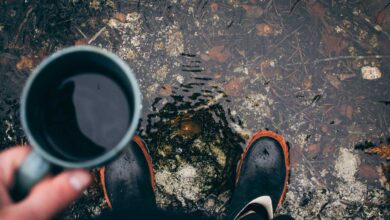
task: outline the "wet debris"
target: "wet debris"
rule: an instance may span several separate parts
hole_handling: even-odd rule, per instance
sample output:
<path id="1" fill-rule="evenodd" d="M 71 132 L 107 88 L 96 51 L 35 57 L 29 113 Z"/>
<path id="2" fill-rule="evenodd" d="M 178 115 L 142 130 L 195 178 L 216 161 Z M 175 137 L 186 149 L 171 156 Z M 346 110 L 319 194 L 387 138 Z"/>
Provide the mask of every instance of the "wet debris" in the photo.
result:
<path id="1" fill-rule="evenodd" d="M 161 96 L 165 96 L 166 97 L 171 95 L 173 90 L 172 86 L 168 84 L 166 84 L 162 86 L 159 92 L 159 93 Z"/>
<path id="2" fill-rule="evenodd" d="M 270 25 L 266 23 L 263 23 L 256 25 L 257 33 L 255 33 L 259 36 L 265 36 L 263 37 L 269 36 L 274 34 L 274 28 Z"/>
<path id="3" fill-rule="evenodd" d="M 323 45 L 323 50 L 326 55 L 333 55 L 331 54 L 338 56 L 344 50 L 348 48 L 348 43 L 344 38 L 343 36 L 335 34 L 334 32 L 327 29 L 324 29 L 321 35 L 321 41 Z"/>
<path id="4" fill-rule="evenodd" d="M 88 43 L 88 39 L 84 38 L 83 38 L 76 40 L 74 43 L 74 45 L 78 46 L 79 45 L 87 45 Z"/>
<path id="5" fill-rule="evenodd" d="M 113 17 L 117 20 L 123 23 L 126 22 L 126 14 L 122 13 L 118 13 L 120 12 L 116 13 L 115 13 Z"/>
<path id="6" fill-rule="evenodd" d="M 28 70 L 32 70 L 34 66 L 34 63 L 33 58 L 32 58 L 29 56 L 21 56 L 21 57 L 17 64 L 16 65 L 16 69 L 18 70 L 22 70 L 26 69 Z"/>
<path id="7" fill-rule="evenodd" d="M 228 83 L 224 85 L 224 89 L 225 93 L 229 96 L 239 96 L 241 93 L 242 87 L 242 83 L 241 79 L 233 79 L 228 82 Z"/>
<path id="8" fill-rule="evenodd" d="M 262 16 L 264 12 L 264 9 L 256 5 L 242 4 L 241 6 L 245 11 L 247 16 L 249 17 L 256 18 Z"/>
<path id="9" fill-rule="evenodd" d="M 377 154 L 382 158 L 389 160 L 390 160 L 390 146 L 383 144 L 379 144 L 381 145 L 372 148 L 366 149 L 365 152 L 371 154 Z"/>
<path id="10" fill-rule="evenodd" d="M 312 1 L 312 3 L 307 4 L 307 9 L 310 14 L 316 18 L 318 18 L 322 19 L 326 16 L 327 8 L 321 3 L 317 1 Z"/>
<path id="11" fill-rule="evenodd" d="M 359 165 L 357 174 L 359 175 L 357 176 L 361 176 L 367 179 L 377 179 L 379 178 L 379 174 L 376 167 L 369 164 L 367 164 L 363 163 Z"/>
<path id="12" fill-rule="evenodd" d="M 363 66 L 361 69 L 362 78 L 368 80 L 374 80 L 378 79 L 382 77 L 382 73 L 379 69 L 378 67 L 367 66 Z"/>
<path id="13" fill-rule="evenodd" d="M 211 11 L 215 13 L 216 12 L 217 12 L 219 7 L 218 3 L 214 3 L 216 2 L 212 3 L 211 2 L 210 7 Z"/>
<path id="14" fill-rule="evenodd" d="M 224 45 L 213 46 L 208 52 L 208 55 L 211 59 L 222 63 L 226 61 L 231 55 L 229 51 L 226 49 Z"/>

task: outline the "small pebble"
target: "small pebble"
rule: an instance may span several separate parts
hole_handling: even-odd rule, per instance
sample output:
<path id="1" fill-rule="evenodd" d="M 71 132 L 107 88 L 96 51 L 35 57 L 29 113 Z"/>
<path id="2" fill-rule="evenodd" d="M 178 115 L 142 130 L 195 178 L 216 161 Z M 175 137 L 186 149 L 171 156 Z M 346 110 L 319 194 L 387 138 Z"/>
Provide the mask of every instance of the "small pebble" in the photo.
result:
<path id="1" fill-rule="evenodd" d="M 361 69 L 363 79 L 369 80 L 373 80 L 381 78 L 382 74 L 378 67 L 364 66 Z"/>

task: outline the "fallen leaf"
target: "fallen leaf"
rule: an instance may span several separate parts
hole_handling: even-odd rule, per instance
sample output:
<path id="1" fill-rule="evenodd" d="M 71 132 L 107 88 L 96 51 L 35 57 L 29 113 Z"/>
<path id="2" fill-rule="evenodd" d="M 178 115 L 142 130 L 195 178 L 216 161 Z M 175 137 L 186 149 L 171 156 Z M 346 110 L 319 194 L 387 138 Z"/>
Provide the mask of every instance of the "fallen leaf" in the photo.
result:
<path id="1" fill-rule="evenodd" d="M 281 71 L 276 65 L 274 60 L 266 59 L 260 63 L 260 68 L 261 72 L 267 80 L 271 78 L 279 76 Z"/>
<path id="2" fill-rule="evenodd" d="M 372 148 L 370 148 L 365 150 L 366 153 L 374 154 L 378 154 L 381 158 L 386 158 L 384 159 L 390 160 L 390 146 L 389 146 L 382 144 L 376 147 Z"/>
<path id="3" fill-rule="evenodd" d="M 33 69 L 34 63 L 32 58 L 28 56 L 21 56 L 21 57 L 17 64 L 16 65 L 16 69 L 18 70 L 29 69 L 29 70 Z"/>
<path id="4" fill-rule="evenodd" d="M 115 13 L 114 16 L 115 19 L 123 23 L 126 21 L 126 15 L 123 13 Z"/>
<path id="5" fill-rule="evenodd" d="M 385 32 L 390 31 L 390 7 L 389 7 L 385 9 L 380 11 L 376 17 L 376 24 L 380 25 Z"/>
<path id="6" fill-rule="evenodd" d="M 240 6 L 245 10 L 247 15 L 250 17 L 261 17 L 259 16 L 263 15 L 264 11 L 262 8 L 256 5 L 250 5 L 244 4 Z"/>
<path id="7" fill-rule="evenodd" d="M 272 34 L 273 33 L 273 29 L 270 25 L 265 23 L 261 23 L 261 24 L 256 25 L 257 33 L 255 33 L 259 36 L 268 36 Z"/>
<path id="8" fill-rule="evenodd" d="M 367 179 L 375 179 L 379 178 L 379 175 L 375 167 L 371 165 L 362 163 L 362 164 L 359 165 L 358 170 L 358 175 L 363 177 Z"/>
<path id="9" fill-rule="evenodd" d="M 328 126 L 324 125 L 321 126 L 321 131 L 326 134 L 327 134 L 329 130 Z"/>
<path id="10" fill-rule="evenodd" d="M 307 5 L 307 9 L 312 16 L 319 18 L 324 18 L 326 14 L 326 10 L 327 10 L 322 4 L 318 2 L 313 2 L 315 3 L 309 4 Z"/>
<path id="11" fill-rule="evenodd" d="M 77 46 L 78 45 L 87 45 L 88 44 L 88 40 L 84 38 L 76 40 L 74 44 Z"/>
<path id="12" fill-rule="evenodd" d="M 212 3 L 210 6 L 212 12 L 214 12 L 214 13 L 218 11 L 219 5 L 216 3 Z"/>
<path id="13" fill-rule="evenodd" d="M 340 89 L 341 85 L 341 82 L 336 76 L 328 74 L 327 76 L 326 74 L 326 77 L 331 85 L 337 89 Z"/>
<path id="14" fill-rule="evenodd" d="M 231 55 L 229 51 L 225 49 L 224 45 L 218 45 L 220 46 L 216 46 L 210 49 L 208 55 L 210 58 L 219 62 L 225 62 L 230 56 Z"/>
<path id="15" fill-rule="evenodd" d="M 343 104 L 340 108 L 340 110 L 341 114 L 351 120 L 353 116 L 353 107 L 350 105 Z"/>
<path id="16" fill-rule="evenodd" d="M 209 61 L 210 59 L 210 58 L 207 54 L 203 53 L 200 55 L 200 58 L 205 61 Z"/>
<path id="17" fill-rule="evenodd" d="M 328 30 L 325 29 L 322 33 L 321 36 L 321 41 L 323 44 L 323 49 L 327 56 L 328 55 L 339 55 L 341 52 L 342 51 L 348 47 L 348 43 L 347 42 L 342 36 L 336 35 L 332 32 Z"/>
<path id="18" fill-rule="evenodd" d="M 322 154 L 327 155 L 328 155 L 334 152 L 335 150 L 335 149 L 334 145 L 328 144 L 326 144 L 323 149 L 322 152 Z"/>
<path id="19" fill-rule="evenodd" d="M 341 81 L 346 80 L 357 76 L 356 75 L 355 73 L 340 73 L 338 76 L 338 77 Z"/>
<path id="20" fill-rule="evenodd" d="M 165 84 L 167 85 L 163 85 L 160 90 L 159 94 L 162 96 L 169 96 L 171 95 L 173 90 L 171 85 Z"/>
<path id="21" fill-rule="evenodd" d="M 242 87 L 242 83 L 240 79 L 232 79 L 234 80 L 230 80 L 226 85 L 225 83 L 224 89 L 226 94 L 230 96 L 239 96 L 241 93 Z"/>
<path id="22" fill-rule="evenodd" d="M 306 90 L 311 89 L 313 84 L 311 79 L 305 79 L 303 82 L 303 88 Z"/>
<path id="23" fill-rule="evenodd" d="M 222 77 L 222 73 L 220 72 L 218 72 L 214 74 L 213 78 L 216 79 L 220 79 Z"/>
<path id="24" fill-rule="evenodd" d="M 318 144 L 311 144 L 310 146 L 309 144 L 307 151 L 308 149 L 308 153 L 311 158 L 313 158 L 319 154 L 320 150 L 320 145 Z"/>

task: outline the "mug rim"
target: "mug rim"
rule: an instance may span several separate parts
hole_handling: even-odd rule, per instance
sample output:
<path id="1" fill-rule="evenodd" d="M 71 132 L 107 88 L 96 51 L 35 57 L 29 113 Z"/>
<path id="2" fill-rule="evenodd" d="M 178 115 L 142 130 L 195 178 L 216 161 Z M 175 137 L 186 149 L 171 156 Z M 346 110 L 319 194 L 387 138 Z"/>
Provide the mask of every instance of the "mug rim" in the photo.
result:
<path id="1" fill-rule="evenodd" d="M 20 114 L 22 127 L 32 148 L 41 156 L 52 164 L 61 166 L 65 168 L 90 168 L 95 167 L 109 161 L 119 154 L 128 144 L 131 140 L 137 128 L 140 117 L 142 107 L 141 98 L 141 94 L 138 82 L 132 70 L 123 60 L 113 53 L 109 51 L 97 47 L 86 45 L 82 45 L 80 46 L 73 46 L 62 49 L 54 53 L 46 58 L 36 67 L 28 78 L 23 89 L 21 99 L 21 109 Z M 32 85 L 36 78 L 43 69 L 47 67 L 50 63 L 64 55 L 67 55 L 76 52 L 92 52 L 103 56 L 113 61 L 123 72 L 126 76 L 133 90 L 134 108 L 133 114 L 131 122 L 132 122 L 123 136 L 117 145 L 107 152 L 95 158 L 88 160 L 79 162 L 77 161 L 72 162 L 61 159 L 52 155 L 42 148 L 32 134 L 27 122 L 27 98 Z"/>

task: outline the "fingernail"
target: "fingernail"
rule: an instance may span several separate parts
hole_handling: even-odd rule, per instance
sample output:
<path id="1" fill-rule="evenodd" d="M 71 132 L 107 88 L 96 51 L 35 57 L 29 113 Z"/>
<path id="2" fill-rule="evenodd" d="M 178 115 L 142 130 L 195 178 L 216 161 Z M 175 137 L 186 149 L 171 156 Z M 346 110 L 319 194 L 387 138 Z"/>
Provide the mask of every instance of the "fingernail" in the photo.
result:
<path id="1" fill-rule="evenodd" d="M 89 174 L 85 172 L 79 171 L 77 171 L 71 175 L 69 180 L 71 185 L 75 190 L 80 191 L 87 187 L 89 184 L 91 180 L 91 178 Z"/>

